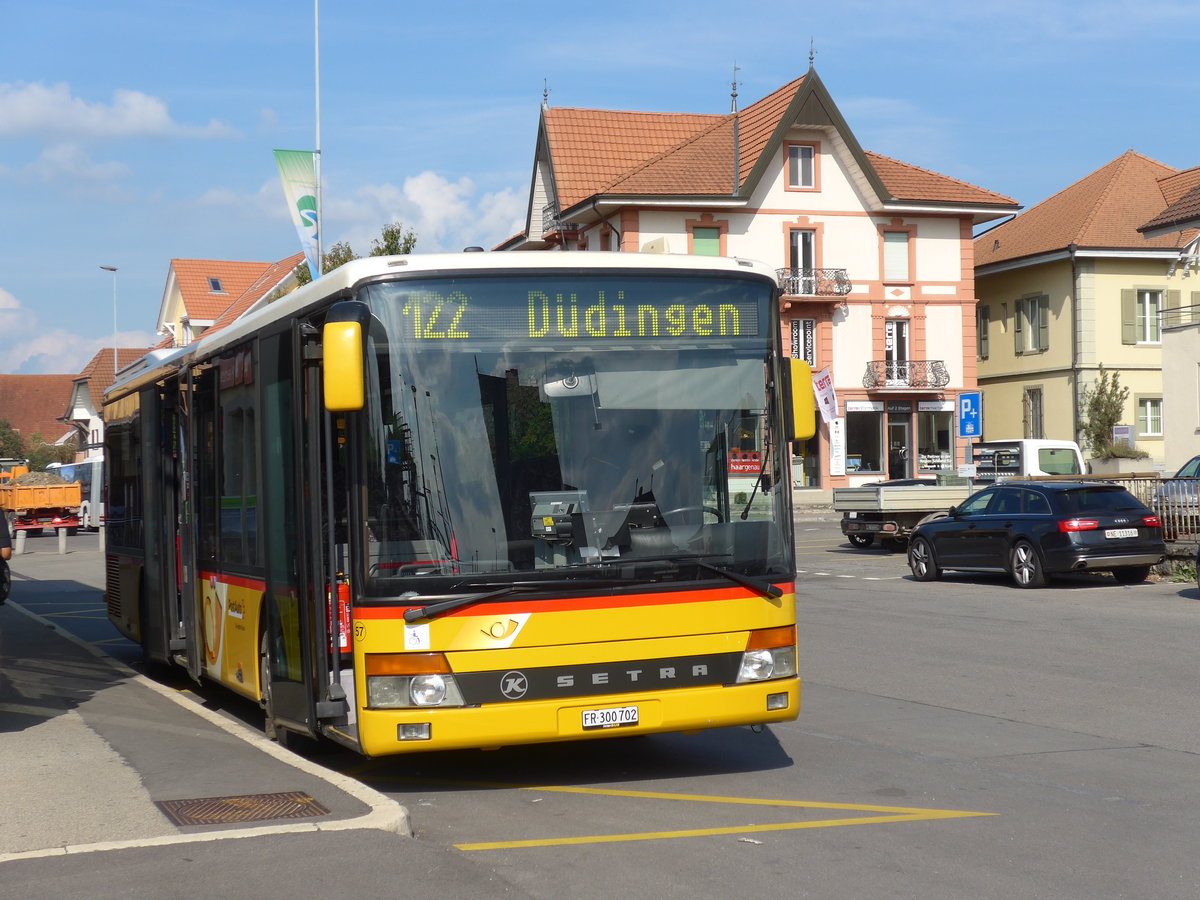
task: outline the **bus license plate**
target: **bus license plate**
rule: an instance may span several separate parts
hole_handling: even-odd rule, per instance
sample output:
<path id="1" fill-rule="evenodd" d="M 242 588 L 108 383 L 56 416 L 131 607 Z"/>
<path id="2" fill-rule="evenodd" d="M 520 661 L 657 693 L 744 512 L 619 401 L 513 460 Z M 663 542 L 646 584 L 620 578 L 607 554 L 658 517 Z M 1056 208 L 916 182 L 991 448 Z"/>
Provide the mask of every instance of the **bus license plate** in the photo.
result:
<path id="1" fill-rule="evenodd" d="M 639 718 L 639 711 L 637 706 L 620 707 L 582 710 L 582 729 L 590 730 L 634 726 L 638 724 Z"/>
<path id="2" fill-rule="evenodd" d="M 1105 532 L 1105 538 L 1112 539 L 1129 538 L 1138 536 L 1138 529 L 1134 528 L 1121 528 L 1119 529 L 1107 529 Z"/>

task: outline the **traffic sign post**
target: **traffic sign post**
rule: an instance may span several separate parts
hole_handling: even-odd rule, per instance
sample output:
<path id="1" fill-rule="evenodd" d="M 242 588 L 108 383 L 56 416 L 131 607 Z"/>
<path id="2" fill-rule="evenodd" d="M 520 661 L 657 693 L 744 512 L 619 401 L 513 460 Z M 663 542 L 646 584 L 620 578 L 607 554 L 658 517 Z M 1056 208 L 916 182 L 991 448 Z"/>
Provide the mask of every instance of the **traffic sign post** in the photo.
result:
<path id="1" fill-rule="evenodd" d="M 957 403 L 958 437 L 966 441 L 964 456 L 964 464 L 959 473 L 971 477 L 975 474 L 970 471 L 972 464 L 971 441 L 982 437 L 982 393 L 977 391 L 959 393 Z"/>

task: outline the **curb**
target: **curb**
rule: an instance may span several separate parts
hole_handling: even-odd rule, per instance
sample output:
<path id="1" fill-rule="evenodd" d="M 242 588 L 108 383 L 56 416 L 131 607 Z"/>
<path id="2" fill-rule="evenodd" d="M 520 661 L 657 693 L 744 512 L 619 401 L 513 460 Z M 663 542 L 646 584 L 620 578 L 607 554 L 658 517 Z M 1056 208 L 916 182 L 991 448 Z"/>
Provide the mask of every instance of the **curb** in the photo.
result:
<path id="1" fill-rule="evenodd" d="M 413 833 L 407 808 L 392 798 L 345 775 L 330 771 L 289 751 L 237 721 L 229 719 L 182 697 L 110 656 L 102 650 L 10 600 L 6 605 L 87 651 L 127 678 L 149 689 L 274 758 L 330 785 L 368 806 L 370 812 L 350 819 L 290 824 L 84 844 L 0 854 L 0 862 L 113 850 L 215 841 L 238 838 L 325 831 L 378 830 L 404 837 L 412 837 Z"/>

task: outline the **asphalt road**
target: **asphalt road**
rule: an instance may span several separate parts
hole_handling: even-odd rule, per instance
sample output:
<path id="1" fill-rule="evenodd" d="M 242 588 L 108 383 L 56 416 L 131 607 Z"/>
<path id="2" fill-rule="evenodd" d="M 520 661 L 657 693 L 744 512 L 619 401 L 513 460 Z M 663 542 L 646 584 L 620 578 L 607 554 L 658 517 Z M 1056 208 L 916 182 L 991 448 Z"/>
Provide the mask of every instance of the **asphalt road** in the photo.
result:
<path id="1" fill-rule="evenodd" d="M 334 752 L 324 762 L 399 798 L 408 808 L 425 861 L 419 882 L 397 881 L 396 896 L 454 895 L 452 884 L 487 883 L 498 897 L 721 897 L 764 894 L 799 897 L 1044 898 L 1194 898 L 1200 895 L 1200 742 L 1195 653 L 1200 596 L 1195 584 L 1154 583 L 1124 588 L 1106 576 L 1079 576 L 1038 591 L 1020 591 L 1003 578 L 962 576 L 922 585 L 909 578 L 902 554 L 850 548 L 833 522 L 798 521 L 800 666 L 806 684 L 800 719 L 756 733 L 750 729 L 372 760 Z M 77 609 L 64 610 L 60 625 L 88 630 L 95 622 Z M 237 710 L 217 693 L 210 702 Z"/>

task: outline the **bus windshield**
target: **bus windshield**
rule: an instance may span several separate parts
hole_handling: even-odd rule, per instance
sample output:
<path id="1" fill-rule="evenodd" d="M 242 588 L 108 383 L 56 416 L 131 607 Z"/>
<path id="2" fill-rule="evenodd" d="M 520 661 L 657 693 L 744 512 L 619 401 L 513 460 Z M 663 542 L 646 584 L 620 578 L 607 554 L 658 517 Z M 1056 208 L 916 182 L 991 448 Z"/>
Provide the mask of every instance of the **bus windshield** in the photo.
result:
<path id="1" fill-rule="evenodd" d="M 750 576 L 787 576 L 792 561 L 781 524 L 789 513 L 771 377 L 772 285 L 760 278 L 635 274 L 614 285 L 612 275 L 545 273 L 381 282 L 362 289 L 370 310 L 364 453 L 349 465 L 362 465 L 366 593 L 375 597 L 452 588 L 469 576 L 478 584 L 585 574 L 619 578 L 624 563 L 655 560 L 663 566 L 662 578 L 719 578 L 720 568 Z M 646 579 L 642 566 L 625 577 Z"/>

